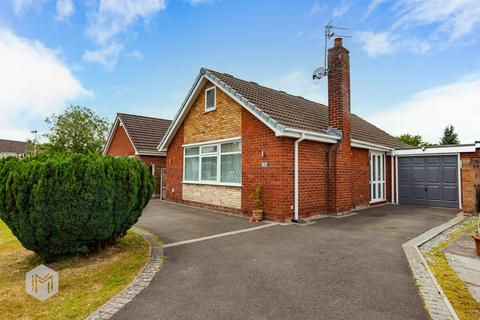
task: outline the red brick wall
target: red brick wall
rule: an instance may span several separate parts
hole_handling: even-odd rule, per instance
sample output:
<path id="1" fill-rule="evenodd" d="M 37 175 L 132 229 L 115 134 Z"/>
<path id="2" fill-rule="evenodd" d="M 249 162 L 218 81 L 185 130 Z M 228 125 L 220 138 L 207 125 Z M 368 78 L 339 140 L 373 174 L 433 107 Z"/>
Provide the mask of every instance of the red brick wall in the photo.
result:
<path id="1" fill-rule="evenodd" d="M 112 139 L 111 143 L 107 151 L 107 155 L 118 156 L 130 156 L 135 154 L 135 151 L 126 133 L 126 132 L 122 126 L 118 125 L 115 130 Z"/>
<path id="2" fill-rule="evenodd" d="M 480 160 L 480 149 L 475 152 L 467 153 L 460 153 L 460 159 L 462 163 L 461 174 L 462 201 L 463 211 L 469 213 L 475 212 L 476 207 L 480 206 L 476 202 L 476 194 L 475 185 L 480 185 L 480 168 L 477 167 L 477 164 L 472 162 L 472 160 Z"/>
<path id="3" fill-rule="evenodd" d="M 293 189 L 294 171 L 294 149 L 293 139 L 275 137 L 274 132 L 262 123 L 245 109 L 242 110 L 242 210 L 245 214 L 250 215 L 253 208 L 253 203 L 252 194 L 257 184 L 261 184 L 263 189 L 263 208 L 265 216 L 270 219 L 279 220 L 284 220 L 293 217 L 293 212 L 292 208 L 294 201 Z M 267 162 L 268 167 L 264 168 L 260 167 L 262 162 Z M 265 151 L 266 156 L 262 159 L 262 150 Z"/>
<path id="4" fill-rule="evenodd" d="M 166 199 L 171 201 L 175 201 L 182 202 L 182 192 L 183 170 L 183 155 L 184 133 L 183 124 L 182 124 L 176 134 L 172 141 L 168 147 L 166 162 Z M 174 192 L 171 190 L 174 189 Z"/>
<path id="5" fill-rule="evenodd" d="M 328 211 L 335 213 L 349 211 L 352 207 L 352 176 L 351 125 L 350 102 L 350 75 L 349 54 L 348 50 L 343 47 L 340 39 L 335 39 L 335 46 L 328 51 L 328 67 L 329 71 L 328 80 L 328 101 L 329 105 L 328 116 L 328 125 L 342 131 L 342 139 L 330 147 L 329 155 L 328 204 Z"/>
<path id="6" fill-rule="evenodd" d="M 327 212 L 327 195 L 328 163 L 328 145 L 310 141 L 302 141 L 299 145 L 299 217 L 306 217 Z M 291 188 L 294 188 L 293 182 Z"/>
<path id="7" fill-rule="evenodd" d="M 368 205 L 370 200 L 370 174 L 369 153 L 369 149 L 352 148 L 352 207 L 358 207 Z"/>

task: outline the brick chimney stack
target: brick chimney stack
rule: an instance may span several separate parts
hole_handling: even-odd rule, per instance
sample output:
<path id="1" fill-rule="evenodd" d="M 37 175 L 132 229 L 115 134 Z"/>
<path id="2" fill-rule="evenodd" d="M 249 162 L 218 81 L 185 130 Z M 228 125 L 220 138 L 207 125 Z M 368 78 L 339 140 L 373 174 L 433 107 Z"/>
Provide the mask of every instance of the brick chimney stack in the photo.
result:
<path id="1" fill-rule="evenodd" d="M 334 46 L 328 50 L 328 125 L 330 130 L 341 133 L 341 139 L 334 145 L 330 146 L 329 159 L 329 181 L 331 188 L 329 191 L 328 206 L 329 212 L 338 213 L 348 211 L 352 209 L 352 182 L 351 173 L 352 169 L 351 150 L 351 117 L 350 94 L 350 74 L 349 51 L 343 47 L 341 38 L 334 39 Z"/>

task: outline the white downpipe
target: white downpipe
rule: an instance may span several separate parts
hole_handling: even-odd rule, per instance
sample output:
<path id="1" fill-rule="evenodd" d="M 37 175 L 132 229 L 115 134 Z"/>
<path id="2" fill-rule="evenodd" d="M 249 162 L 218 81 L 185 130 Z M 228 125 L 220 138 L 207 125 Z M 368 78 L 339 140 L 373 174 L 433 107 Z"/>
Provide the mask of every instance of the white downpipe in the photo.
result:
<path id="1" fill-rule="evenodd" d="M 391 204 L 394 204 L 394 181 L 395 179 L 394 174 L 394 162 L 395 158 L 392 154 L 391 157 Z"/>
<path id="2" fill-rule="evenodd" d="M 399 204 L 399 192 L 398 175 L 398 156 L 395 156 L 395 183 L 396 187 L 395 198 L 395 204 Z"/>
<path id="3" fill-rule="evenodd" d="M 305 139 L 305 135 L 306 134 L 302 133 L 299 139 L 295 140 L 294 147 L 294 217 L 293 222 L 299 222 L 299 195 L 299 164 L 298 153 L 299 143 Z"/>

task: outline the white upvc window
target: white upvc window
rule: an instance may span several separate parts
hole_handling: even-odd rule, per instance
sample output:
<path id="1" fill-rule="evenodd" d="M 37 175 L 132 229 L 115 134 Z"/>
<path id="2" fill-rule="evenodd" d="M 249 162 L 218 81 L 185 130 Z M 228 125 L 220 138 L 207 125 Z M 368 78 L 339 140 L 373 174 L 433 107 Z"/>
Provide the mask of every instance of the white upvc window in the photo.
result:
<path id="1" fill-rule="evenodd" d="M 241 140 L 237 140 L 208 144 L 184 146 L 184 183 L 198 183 L 241 186 Z"/>
<path id="2" fill-rule="evenodd" d="M 385 201 L 386 199 L 386 176 L 385 153 L 377 152 L 370 152 L 370 197 L 371 203 Z"/>
<path id="3" fill-rule="evenodd" d="M 205 90 L 205 112 L 214 111 L 216 108 L 216 87 L 211 87 Z"/>

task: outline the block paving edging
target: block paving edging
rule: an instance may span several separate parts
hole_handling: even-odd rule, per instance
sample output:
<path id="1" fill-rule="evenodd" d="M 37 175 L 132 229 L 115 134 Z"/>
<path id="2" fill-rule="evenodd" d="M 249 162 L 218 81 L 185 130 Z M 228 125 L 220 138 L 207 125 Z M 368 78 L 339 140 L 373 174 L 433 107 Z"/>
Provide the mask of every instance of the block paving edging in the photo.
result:
<path id="1" fill-rule="evenodd" d="M 155 237 L 155 236 L 144 230 L 134 227 L 133 231 L 144 238 L 150 244 L 150 256 L 149 260 L 145 266 L 128 286 L 117 295 L 94 312 L 92 314 L 85 318 L 85 320 L 104 320 L 109 319 L 117 312 L 136 297 L 140 292 L 148 286 L 153 278 L 160 269 L 163 262 L 163 247 Z"/>
<path id="2" fill-rule="evenodd" d="M 454 218 L 445 223 L 430 230 L 402 244 L 403 249 L 407 257 L 410 267 L 419 287 L 419 289 L 432 320 L 459 320 L 459 318 L 439 284 L 432 273 L 427 262 L 420 251 L 418 247 L 432 239 L 444 231 L 452 227 L 466 219 L 462 212 Z"/>

